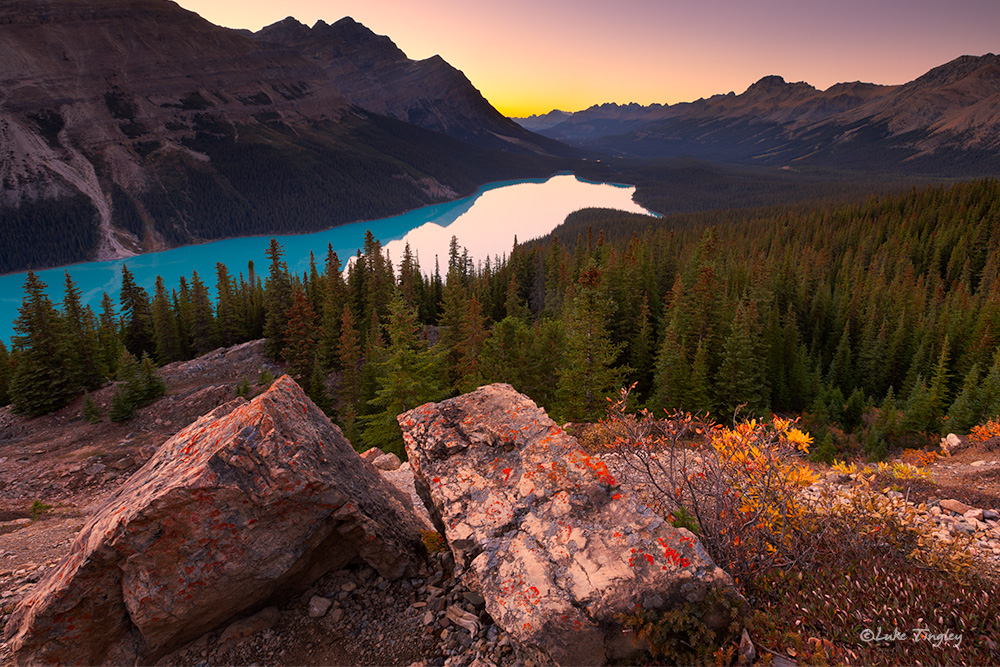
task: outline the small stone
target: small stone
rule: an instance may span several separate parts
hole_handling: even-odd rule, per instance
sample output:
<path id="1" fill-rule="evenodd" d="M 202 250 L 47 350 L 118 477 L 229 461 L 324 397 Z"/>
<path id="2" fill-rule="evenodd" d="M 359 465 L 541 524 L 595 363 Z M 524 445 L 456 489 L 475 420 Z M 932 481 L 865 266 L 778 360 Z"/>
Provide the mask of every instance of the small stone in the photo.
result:
<path id="1" fill-rule="evenodd" d="M 399 469 L 401 462 L 397 455 L 390 452 L 376 457 L 372 462 L 373 465 L 380 470 L 391 471 Z"/>
<path id="2" fill-rule="evenodd" d="M 983 510 L 974 508 L 963 513 L 964 518 L 969 519 L 973 519 L 977 521 L 982 521 L 984 514 Z"/>
<path id="3" fill-rule="evenodd" d="M 357 585 L 352 581 L 348 581 L 341 586 L 341 591 L 348 593 L 352 592 L 357 589 Z"/>
<path id="4" fill-rule="evenodd" d="M 987 464 L 988 463 L 984 460 L 977 460 L 977 461 L 970 463 L 971 467 L 981 467 Z"/>
<path id="5" fill-rule="evenodd" d="M 435 615 L 432 611 L 428 611 L 424 613 L 422 618 L 422 622 L 424 626 L 429 626 L 435 621 Z"/>
<path id="6" fill-rule="evenodd" d="M 651 596 L 647 596 L 643 601 L 642 605 L 645 610 L 657 610 L 662 609 L 664 602 L 661 596 L 657 595 L 653 595 Z"/>
<path id="7" fill-rule="evenodd" d="M 314 596 L 309 601 L 308 612 L 309 618 L 319 618 L 325 615 L 332 604 L 332 601 L 328 598 L 318 596 Z"/>
<path id="8" fill-rule="evenodd" d="M 463 595 L 464 599 L 471 604 L 477 607 L 481 607 L 485 605 L 485 601 L 483 597 L 478 593 L 474 591 L 466 591 Z"/>
<path id="9" fill-rule="evenodd" d="M 945 499 L 940 502 L 940 506 L 945 509 L 955 513 L 964 515 L 964 513 L 972 508 L 964 503 L 954 499 Z"/>
<path id="10" fill-rule="evenodd" d="M 983 518 L 987 520 L 991 520 L 995 521 L 1000 519 L 1000 512 L 990 509 L 986 509 L 988 510 L 983 510 Z"/>
<path id="11" fill-rule="evenodd" d="M 343 609 L 338 607 L 334 609 L 329 613 L 328 617 L 331 622 L 336 623 L 340 622 L 343 618 L 345 613 Z"/>

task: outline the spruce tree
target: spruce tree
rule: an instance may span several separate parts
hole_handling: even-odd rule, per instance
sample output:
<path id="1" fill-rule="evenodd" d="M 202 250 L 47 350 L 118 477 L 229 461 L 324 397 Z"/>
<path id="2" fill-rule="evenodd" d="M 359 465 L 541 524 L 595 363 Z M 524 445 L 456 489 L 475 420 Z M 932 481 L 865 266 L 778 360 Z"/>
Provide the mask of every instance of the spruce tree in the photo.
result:
<path id="1" fill-rule="evenodd" d="M 510 384 L 519 392 L 526 392 L 527 380 L 526 374 L 530 372 L 530 366 L 532 342 L 532 328 L 521 317 L 509 316 L 496 323 L 483 344 L 479 370 L 484 382 L 502 382 Z M 540 400 L 532 394 L 533 399 Z"/>
<path id="2" fill-rule="evenodd" d="M 238 289 L 226 266 L 220 262 L 216 263 L 216 293 L 217 297 L 216 318 L 221 345 L 230 346 L 246 340 L 247 318 L 241 301 L 238 297 Z"/>
<path id="3" fill-rule="evenodd" d="M 13 349 L 16 353 L 16 363 L 13 368 L 9 384 L 9 390 L 13 411 L 33 417 L 51 412 L 67 404 L 80 388 L 65 371 L 71 364 L 67 338 L 64 334 L 64 327 L 61 317 L 44 291 L 47 287 L 30 269 L 24 287 L 26 293 L 14 325 Z"/>

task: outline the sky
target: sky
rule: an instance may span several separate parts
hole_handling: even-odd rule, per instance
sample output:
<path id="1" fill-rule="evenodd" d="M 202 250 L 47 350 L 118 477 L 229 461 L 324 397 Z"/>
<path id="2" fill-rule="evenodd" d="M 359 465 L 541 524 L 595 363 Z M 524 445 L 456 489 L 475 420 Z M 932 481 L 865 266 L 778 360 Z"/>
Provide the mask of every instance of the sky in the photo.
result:
<path id="1" fill-rule="evenodd" d="M 331 23 L 347 15 L 391 39 L 411 58 L 420 60 L 437 54 L 462 71 L 495 107 L 508 116 L 522 116 L 555 110 L 576 111 L 604 102 L 675 103 L 732 91 L 738 93 L 763 76 L 777 74 L 789 81 L 805 81 L 822 90 L 838 82 L 904 83 L 959 56 L 1000 52 L 1000 0 L 615 0 L 505 0 L 496 3 L 477 0 L 237 0 L 178 0 L 180 5 L 219 25 L 255 30 L 290 16 L 312 26 L 319 18 Z"/>

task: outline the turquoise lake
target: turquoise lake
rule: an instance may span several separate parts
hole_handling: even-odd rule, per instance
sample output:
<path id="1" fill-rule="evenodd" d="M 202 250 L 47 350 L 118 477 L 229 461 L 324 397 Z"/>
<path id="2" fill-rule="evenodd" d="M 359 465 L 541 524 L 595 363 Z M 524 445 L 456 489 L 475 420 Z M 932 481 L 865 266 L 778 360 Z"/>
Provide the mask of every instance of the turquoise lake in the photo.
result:
<path id="1" fill-rule="evenodd" d="M 564 221 L 569 213 L 587 207 L 605 207 L 641 213 L 649 213 L 631 199 L 635 187 L 585 181 L 567 173 L 545 179 L 499 182 L 481 187 L 472 197 L 425 207 L 389 218 L 348 224 L 309 234 L 277 236 L 290 270 L 300 274 L 308 270 L 310 250 L 315 254 L 320 271 L 330 243 L 343 263 L 356 254 L 368 229 L 381 241 L 395 265 L 403 255 L 404 244 L 409 242 L 425 273 L 434 272 L 435 255 L 440 258 L 443 273 L 447 268 L 448 244 L 454 235 L 476 261 L 509 253 L 516 235 L 519 242 L 545 235 Z M 117 306 L 123 265 L 128 267 L 140 285 L 152 295 L 156 277 L 162 275 L 168 290 L 175 289 L 181 276 L 190 277 L 195 270 L 208 287 L 215 286 L 216 262 L 224 262 L 232 276 L 246 275 L 248 261 L 253 260 L 258 276 L 265 277 L 269 264 L 264 254 L 271 235 L 223 240 L 110 261 L 92 262 L 39 271 L 37 275 L 49 286 L 48 294 L 59 305 L 63 297 L 64 271 L 68 271 L 82 293 L 84 303 L 98 310 L 103 293 L 107 292 Z M 9 342 L 22 300 L 26 273 L 0 275 L 0 339 Z"/>

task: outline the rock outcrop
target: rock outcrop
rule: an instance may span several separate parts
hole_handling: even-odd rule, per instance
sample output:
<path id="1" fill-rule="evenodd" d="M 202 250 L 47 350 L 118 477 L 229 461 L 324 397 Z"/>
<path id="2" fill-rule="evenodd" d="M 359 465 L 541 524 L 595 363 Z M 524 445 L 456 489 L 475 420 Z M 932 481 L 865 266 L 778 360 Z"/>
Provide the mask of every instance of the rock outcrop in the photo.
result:
<path id="1" fill-rule="evenodd" d="M 343 436 L 287 375 L 250 403 L 239 399 L 216 409 L 173 437 L 101 507 L 78 535 L 67 557 L 22 601 L 4 630 L 19 663 L 153 663 L 158 657 L 239 614 L 255 611 L 309 586 L 323 574 L 361 558 L 388 580 L 414 573 L 421 548 L 419 529 L 408 498 L 385 481 L 358 457 Z"/>
<path id="2" fill-rule="evenodd" d="M 424 405 L 399 417 L 418 490 L 455 556 L 456 568 L 467 568 L 464 577 L 486 599 L 486 609 L 501 627 L 513 634 L 534 661 L 579 665 L 598 664 L 627 656 L 634 648 L 622 631 L 620 616 L 639 608 L 664 610 L 686 605 L 710 627 L 721 628 L 731 621 L 730 611 L 742 604 L 728 575 L 715 565 L 691 532 L 674 528 L 619 488 L 602 461 L 587 454 L 533 402 L 506 384 L 495 384 L 441 403 Z"/>

